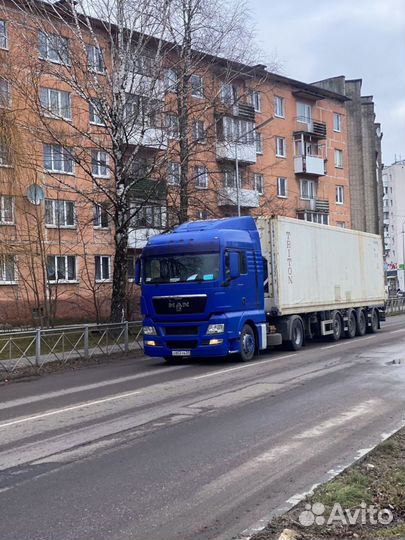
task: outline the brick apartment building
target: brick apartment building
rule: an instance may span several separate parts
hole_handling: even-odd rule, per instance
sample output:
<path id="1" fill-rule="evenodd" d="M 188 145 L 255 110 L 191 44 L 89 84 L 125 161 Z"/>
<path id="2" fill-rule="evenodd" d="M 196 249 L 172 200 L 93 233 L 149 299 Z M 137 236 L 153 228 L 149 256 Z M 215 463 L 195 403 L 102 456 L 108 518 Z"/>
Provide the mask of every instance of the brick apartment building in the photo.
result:
<path id="1" fill-rule="evenodd" d="M 114 248 L 114 228 L 108 203 L 114 166 L 105 148 L 108 144 L 107 127 L 101 120 L 93 97 L 80 94 L 69 86 L 65 65 L 57 44 L 74 52 L 75 59 L 80 57 L 67 23 L 56 36 L 55 26 L 31 24 L 25 33 L 20 29 L 33 19 L 6 2 L 0 10 L 0 325 L 45 318 L 72 320 L 104 318 L 109 314 Z M 261 65 L 252 67 L 206 56 L 190 77 L 190 153 L 187 215 L 190 220 L 236 215 L 239 205 L 241 214 L 264 215 L 281 214 L 334 226 L 351 227 L 346 110 L 347 96 L 269 72 Z M 148 114 L 148 129 L 131 134 L 127 145 L 137 147 L 137 158 L 133 164 L 133 175 L 139 179 L 129 194 L 138 210 L 132 217 L 128 243 L 128 317 L 137 312 L 136 290 L 130 283 L 134 273 L 134 260 L 150 235 L 169 228 L 178 222 L 178 205 L 181 198 L 178 120 L 173 112 L 176 57 L 172 53 L 166 57 L 164 68 L 154 82 L 145 58 L 134 62 L 136 77 L 143 78 L 136 94 L 126 94 L 131 106 L 136 102 L 138 110 L 145 95 L 153 94 L 153 114 Z M 83 63 L 88 67 L 90 77 L 103 78 L 109 69 L 109 43 L 100 24 L 93 21 L 103 52 L 102 56 L 89 38 Z M 32 72 L 35 76 L 37 101 L 31 98 Z M 158 164 L 149 175 L 148 166 L 151 161 Z"/>

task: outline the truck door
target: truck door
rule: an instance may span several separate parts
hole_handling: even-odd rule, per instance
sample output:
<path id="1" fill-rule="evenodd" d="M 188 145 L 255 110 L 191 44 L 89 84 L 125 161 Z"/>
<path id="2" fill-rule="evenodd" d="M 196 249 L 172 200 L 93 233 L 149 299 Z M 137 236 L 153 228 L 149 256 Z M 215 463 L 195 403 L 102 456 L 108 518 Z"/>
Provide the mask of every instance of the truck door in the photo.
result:
<path id="1" fill-rule="evenodd" d="M 256 308 L 256 285 L 253 273 L 248 270 L 250 266 L 254 271 L 254 266 L 253 251 L 239 250 L 225 250 L 225 281 L 229 280 L 230 274 L 230 270 L 229 257 L 231 252 L 237 252 L 239 256 L 239 277 L 230 281 L 229 286 L 232 290 L 232 304 L 234 309 L 243 311 Z"/>

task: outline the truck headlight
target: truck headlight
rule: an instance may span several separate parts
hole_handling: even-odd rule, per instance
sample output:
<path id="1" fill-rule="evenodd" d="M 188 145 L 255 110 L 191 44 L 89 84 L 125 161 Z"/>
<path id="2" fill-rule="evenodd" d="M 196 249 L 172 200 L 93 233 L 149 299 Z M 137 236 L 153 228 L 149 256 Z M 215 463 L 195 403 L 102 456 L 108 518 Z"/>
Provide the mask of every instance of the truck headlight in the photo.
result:
<path id="1" fill-rule="evenodd" d="M 225 328 L 225 324 L 221 323 L 219 324 L 211 324 L 209 325 L 207 330 L 207 334 L 217 334 L 224 333 Z"/>
<path id="2" fill-rule="evenodd" d="M 156 330 L 154 326 L 143 326 L 143 334 L 146 335 L 157 335 L 157 334 Z"/>

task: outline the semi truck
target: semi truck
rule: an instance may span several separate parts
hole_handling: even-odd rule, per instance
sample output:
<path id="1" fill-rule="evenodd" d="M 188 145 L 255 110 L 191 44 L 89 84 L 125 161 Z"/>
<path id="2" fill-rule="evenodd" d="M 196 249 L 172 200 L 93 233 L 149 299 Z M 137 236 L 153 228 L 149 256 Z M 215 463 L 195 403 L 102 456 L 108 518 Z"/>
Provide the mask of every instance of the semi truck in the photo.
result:
<path id="1" fill-rule="evenodd" d="M 186 222 L 168 233 L 152 237 L 145 246 L 136 268 L 136 282 L 141 285 L 141 309 L 143 316 L 144 353 L 152 357 L 163 357 L 169 362 L 179 357 L 235 357 L 248 362 L 259 352 L 283 343 L 294 350 L 300 349 L 307 340 L 320 336 L 334 341 L 376 332 L 385 317 L 384 306 L 385 298 L 382 241 L 377 235 L 284 217 L 246 217 Z"/>

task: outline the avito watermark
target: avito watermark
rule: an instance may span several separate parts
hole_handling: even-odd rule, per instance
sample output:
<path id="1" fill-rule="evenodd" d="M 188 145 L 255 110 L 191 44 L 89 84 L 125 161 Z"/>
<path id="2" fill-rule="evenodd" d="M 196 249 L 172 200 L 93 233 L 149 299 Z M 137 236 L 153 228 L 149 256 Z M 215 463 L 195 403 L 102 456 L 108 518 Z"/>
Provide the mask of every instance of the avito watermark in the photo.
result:
<path id="1" fill-rule="evenodd" d="M 360 506 L 354 509 L 343 509 L 340 503 L 335 503 L 330 511 L 329 515 L 325 515 L 326 507 L 321 503 L 317 502 L 312 505 L 308 504 L 305 505 L 305 510 L 300 513 L 299 517 L 299 521 L 302 526 L 308 526 L 317 525 L 319 526 L 336 524 L 339 523 L 343 525 L 369 524 L 374 525 L 387 525 L 391 523 L 393 519 L 393 514 L 388 508 L 380 509 L 372 505 L 368 505 L 363 501 Z"/>

